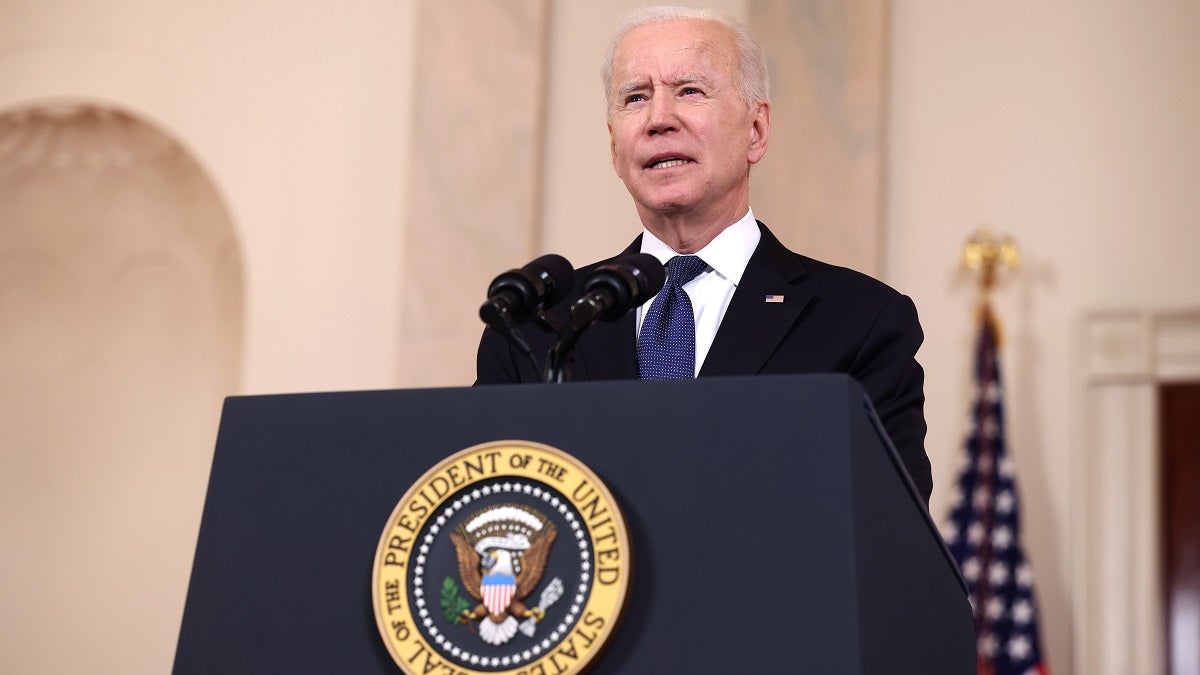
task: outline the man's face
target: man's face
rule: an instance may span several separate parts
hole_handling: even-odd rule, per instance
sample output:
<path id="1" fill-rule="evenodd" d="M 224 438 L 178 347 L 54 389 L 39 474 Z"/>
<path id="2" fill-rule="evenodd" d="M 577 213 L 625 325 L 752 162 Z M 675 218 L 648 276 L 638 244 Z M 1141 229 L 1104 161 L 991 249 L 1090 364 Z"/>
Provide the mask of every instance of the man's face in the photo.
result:
<path id="1" fill-rule="evenodd" d="M 674 20 L 642 26 L 631 31 L 619 44 L 614 57 L 609 125 L 613 165 L 644 217 L 655 214 L 668 216 L 691 213 L 711 217 L 737 218 L 743 216 L 749 199 L 749 167 L 764 156 L 769 128 L 769 104 L 750 105 L 741 98 L 736 81 L 737 55 L 729 30 L 714 21 Z"/>

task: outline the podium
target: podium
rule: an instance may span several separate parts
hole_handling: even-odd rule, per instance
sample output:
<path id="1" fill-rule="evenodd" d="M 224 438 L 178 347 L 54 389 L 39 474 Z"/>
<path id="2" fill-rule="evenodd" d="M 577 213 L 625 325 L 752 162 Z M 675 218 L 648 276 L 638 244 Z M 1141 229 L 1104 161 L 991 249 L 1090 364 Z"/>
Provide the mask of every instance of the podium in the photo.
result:
<path id="1" fill-rule="evenodd" d="M 738 377 L 656 382 L 610 382 L 234 397 L 224 407 L 174 667 L 175 673 L 399 673 L 376 627 L 371 600 L 372 567 L 380 537 L 398 500 L 428 469 L 455 452 L 488 441 L 519 439 L 554 446 L 583 462 L 605 482 L 623 511 L 632 542 L 633 574 L 624 619 L 591 672 L 597 673 L 975 673 L 973 625 L 965 585 L 858 384 L 844 375 Z"/>

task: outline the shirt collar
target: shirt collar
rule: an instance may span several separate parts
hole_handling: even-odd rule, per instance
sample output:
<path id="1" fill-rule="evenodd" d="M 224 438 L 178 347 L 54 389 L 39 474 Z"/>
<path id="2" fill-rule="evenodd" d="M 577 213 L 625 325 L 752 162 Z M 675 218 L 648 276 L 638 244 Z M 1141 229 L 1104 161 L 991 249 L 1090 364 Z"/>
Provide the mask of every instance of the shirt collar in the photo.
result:
<path id="1" fill-rule="evenodd" d="M 751 208 L 747 213 L 739 220 L 727 227 L 702 249 L 696 252 L 717 274 L 734 284 L 738 285 L 748 263 L 761 238 L 761 235 Z M 653 255 L 665 263 L 678 254 L 649 231 L 644 229 L 641 247 L 641 252 Z"/>

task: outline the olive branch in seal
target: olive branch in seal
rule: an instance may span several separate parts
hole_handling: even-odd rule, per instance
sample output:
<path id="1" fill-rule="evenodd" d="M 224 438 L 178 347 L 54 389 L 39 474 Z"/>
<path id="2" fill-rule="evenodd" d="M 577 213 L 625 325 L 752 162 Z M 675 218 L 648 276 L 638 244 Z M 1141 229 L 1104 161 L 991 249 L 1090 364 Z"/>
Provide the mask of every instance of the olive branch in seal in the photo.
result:
<path id="1" fill-rule="evenodd" d="M 453 624 L 460 623 L 464 612 L 471 609 L 472 603 L 467 599 L 460 595 L 458 586 L 451 577 L 447 576 L 444 580 L 441 589 L 441 597 L 440 604 L 448 621 Z"/>

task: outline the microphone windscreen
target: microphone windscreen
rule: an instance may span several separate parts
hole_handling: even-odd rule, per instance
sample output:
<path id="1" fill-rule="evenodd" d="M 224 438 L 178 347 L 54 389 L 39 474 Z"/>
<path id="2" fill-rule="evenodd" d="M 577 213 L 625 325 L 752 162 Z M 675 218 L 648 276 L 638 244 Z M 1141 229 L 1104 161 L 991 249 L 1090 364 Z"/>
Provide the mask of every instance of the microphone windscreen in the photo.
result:
<path id="1" fill-rule="evenodd" d="M 563 256 L 556 254 L 546 254 L 529 263 L 526 268 L 540 277 L 546 285 L 546 294 L 541 303 L 543 308 L 548 309 L 563 300 L 571 291 L 574 285 L 575 271 L 570 262 Z"/>
<path id="2" fill-rule="evenodd" d="M 593 316 L 605 321 L 615 321 L 632 309 L 646 302 L 661 290 L 666 278 L 664 266 L 658 259 L 649 254 L 640 253 L 622 257 L 596 268 L 584 284 L 585 299 L 589 299 L 599 304 L 600 311 Z M 592 321 L 585 311 L 582 315 L 584 321 Z"/>
<path id="3" fill-rule="evenodd" d="M 645 253 L 636 253 L 622 258 L 617 262 L 625 262 L 634 270 L 639 286 L 638 291 L 634 293 L 634 306 L 638 306 L 658 293 L 666 283 L 666 268 L 655 256 Z"/>

